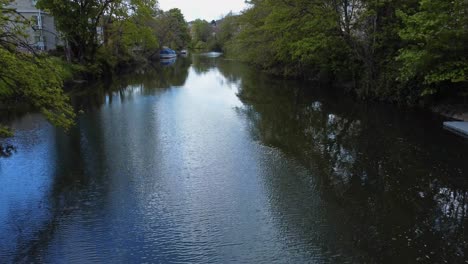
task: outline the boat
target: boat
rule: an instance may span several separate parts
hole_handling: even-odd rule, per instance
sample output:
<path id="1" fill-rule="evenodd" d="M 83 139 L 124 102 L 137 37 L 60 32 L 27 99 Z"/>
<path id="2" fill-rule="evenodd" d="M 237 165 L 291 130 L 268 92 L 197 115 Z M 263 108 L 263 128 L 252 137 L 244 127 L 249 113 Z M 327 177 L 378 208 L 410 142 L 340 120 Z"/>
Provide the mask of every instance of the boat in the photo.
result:
<path id="1" fill-rule="evenodd" d="M 184 49 L 185 50 L 181 50 L 180 53 L 182 55 L 187 55 L 188 53 L 188 51 Z"/>
<path id="2" fill-rule="evenodd" d="M 443 124 L 444 128 L 461 136 L 468 138 L 468 122 L 454 121 L 450 122 L 444 122 Z"/>
<path id="3" fill-rule="evenodd" d="M 160 52 L 160 58 L 163 59 L 168 59 L 172 58 L 177 57 L 177 53 L 173 50 L 169 48 L 163 48 Z"/>

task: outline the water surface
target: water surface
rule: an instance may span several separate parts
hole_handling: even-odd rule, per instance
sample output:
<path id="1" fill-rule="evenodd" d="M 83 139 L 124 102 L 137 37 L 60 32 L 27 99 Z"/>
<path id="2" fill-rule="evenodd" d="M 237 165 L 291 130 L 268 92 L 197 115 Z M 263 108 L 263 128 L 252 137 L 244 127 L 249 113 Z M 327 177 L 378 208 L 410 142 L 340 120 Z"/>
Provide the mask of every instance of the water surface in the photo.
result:
<path id="1" fill-rule="evenodd" d="M 385 105 L 360 104 L 330 88 L 297 81 L 278 80 L 240 63 L 219 58 L 196 55 L 165 67 L 155 66 L 115 79 L 112 83 L 89 85 L 88 92 L 74 93 L 73 104 L 81 111 L 75 128 L 66 133 L 49 125 L 37 114 L 20 114 L 10 119 L 17 136 L 1 142 L 3 146 L 12 145 L 14 149 L 0 157 L 0 262 L 103 263 L 127 262 L 174 263 L 463 263 L 467 257 L 466 228 L 468 173 L 468 141 L 442 129 L 440 117 L 416 110 L 404 110 Z"/>

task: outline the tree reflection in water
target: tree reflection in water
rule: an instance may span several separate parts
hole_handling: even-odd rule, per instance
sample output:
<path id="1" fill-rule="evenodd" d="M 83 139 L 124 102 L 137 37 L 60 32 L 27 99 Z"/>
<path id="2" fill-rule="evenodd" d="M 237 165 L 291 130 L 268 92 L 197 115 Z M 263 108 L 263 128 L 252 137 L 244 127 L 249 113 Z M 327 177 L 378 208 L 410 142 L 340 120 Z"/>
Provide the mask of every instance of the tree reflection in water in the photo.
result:
<path id="1" fill-rule="evenodd" d="M 355 103 L 352 99 L 339 97 L 334 92 L 312 83 L 304 83 L 274 79 L 228 61 L 218 61 L 218 67 L 228 81 L 239 84 L 239 97 L 246 105 L 238 111 L 247 118 L 252 136 L 266 146 L 277 148 L 301 161 L 310 171 L 319 186 L 310 187 L 309 192 L 320 192 L 326 201 L 336 201 L 346 213 L 342 221 L 351 223 L 353 240 L 364 252 L 371 252 L 377 262 L 392 263 L 403 257 L 409 262 L 419 261 L 459 263 L 465 260 L 468 247 L 466 243 L 467 235 L 464 231 L 467 226 L 467 182 L 464 176 L 468 175 L 468 148 L 460 148 L 460 144 L 467 146 L 463 139 L 455 138 L 436 126 L 434 122 L 441 122 L 437 117 L 414 110 L 397 109 L 390 106 Z"/>
<path id="2" fill-rule="evenodd" d="M 80 91 L 72 92 L 72 100 L 75 108 L 86 110 L 96 109 L 107 103 L 112 104 L 113 94 L 119 94 L 120 100 L 125 102 L 126 98 L 130 98 L 136 93 L 140 95 L 153 95 L 161 92 L 160 88 L 167 88 L 184 86 L 188 76 L 191 63 L 191 58 L 179 57 L 174 64 L 166 66 L 156 63 L 151 64 L 136 70 L 130 74 L 124 74 L 117 76 L 110 80 L 98 82 L 91 85 L 83 92 Z"/>

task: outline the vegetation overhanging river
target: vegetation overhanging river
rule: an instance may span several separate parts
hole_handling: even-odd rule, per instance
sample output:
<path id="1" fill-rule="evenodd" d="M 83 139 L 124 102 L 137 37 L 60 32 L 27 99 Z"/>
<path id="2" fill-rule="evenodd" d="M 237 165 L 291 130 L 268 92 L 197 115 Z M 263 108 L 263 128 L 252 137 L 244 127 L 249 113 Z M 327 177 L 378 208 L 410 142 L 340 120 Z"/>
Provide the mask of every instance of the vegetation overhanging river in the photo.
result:
<path id="1" fill-rule="evenodd" d="M 106 87 L 98 85 L 89 89 L 93 93 L 75 96 L 72 103 L 81 111 L 75 128 L 66 134 L 48 124 L 36 113 L 13 118 L 10 123 L 16 131 L 15 137 L 1 141 L 15 148 L 11 155 L 0 159 L 0 262 L 109 263 L 125 262 L 196 263 L 371 263 L 462 262 L 468 257 L 466 240 L 468 189 L 468 141 L 442 129 L 440 118 L 429 113 L 398 109 L 392 106 L 362 104 L 307 83 L 274 79 L 240 63 L 223 59 L 195 55 L 191 58 L 181 58 L 173 65 L 143 71 L 119 78 Z"/>

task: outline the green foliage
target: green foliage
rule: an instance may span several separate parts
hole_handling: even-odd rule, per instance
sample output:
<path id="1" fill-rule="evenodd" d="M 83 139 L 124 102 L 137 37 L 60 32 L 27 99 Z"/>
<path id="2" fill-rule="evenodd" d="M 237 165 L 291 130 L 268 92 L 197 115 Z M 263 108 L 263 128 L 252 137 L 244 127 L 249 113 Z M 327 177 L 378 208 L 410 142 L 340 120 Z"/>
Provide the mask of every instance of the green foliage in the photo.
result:
<path id="1" fill-rule="evenodd" d="M 345 87 L 361 97 L 396 101 L 415 102 L 422 95 L 435 92 L 446 86 L 466 87 L 468 67 L 467 59 L 468 53 L 467 46 L 468 2 L 464 0 L 447 1 L 427 0 L 363 0 L 357 1 L 339 0 L 335 1 L 327 0 L 310 1 L 306 0 L 252 0 L 250 8 L 240 15 L 225 18 L 226 22 L 221 24 L 218 34 L 218 41 L 229 56 L 235 57 L 258 66 L 269 72 L 280 75 L 332 81 Z"/>
<path id="2" fill-rule="evenodd" d="M 66 81 L 71 80 L 77 76 L 81 74 L 86 73 L 88 69 L 83 65 L 78 64 L 74 63 L 69 63 L 62 59 L 62 58 L 50 56 L 46 58 L 51 62 L 49 63 L 58 69 L 60 69 L 60 75 L 62 79 L 62 80 Z"/>
<path id="3" fill-rule="evenodd" d="M 221 19 L 218 30 L 217 34 L 217 39 L 221 47 L 226 47 L 233 39 L 238 33 L 240 24 L 239 23 L 239 16 L 234 15 L 230 13 Z"/>
<path id="4" fill-rule="evenodd" d="M 63 84 L 63 79 L 66 75 L 63 69 L 51 59 L 40 57 L 36 57 L 28 54 L 16 53 L 0 47 L 0 99 L 3 104 L 18 103 L 26 103 L 38 110 L 53 124 L 68 129 L 73 125 L 75 115 L 67 97 L 63 92 L 62 88 Z"/>
<path id="5" fill-rule="evenodd" d="M 75 60 L 88 67 L 97 68 L 95 72 L 106 72 L 122 65 L 126 65 L 135 62 L 145 60 L 153 55 L 164 46 L 169 46 L 175 49 L 183 49 L 189 45 L 190 37 L 188 25 L 179 9 L 172 9 L 165 12 L 158 9 L 156 0 L 85 0 L 78 2 L 71 0 L 39 0 L 38 5 L 51 13 L 54 17 L 59 30 L 63 33 Z"/>
<path id="6" fill-rule="evenodd" d="M 176 8 L 175 9 L 171 9 L 165 12 L 161 12 L 157 15 L 155 23 L 155 27 L 156 33 L 159 39 L 159 47 L 167 46 L 177 50 L 187 48 L 190 42 L 190 36 L 188 26 L 188 24 L 180 10 Z"/>
<path id="7" fill-rule="evenodd" d="M 343 38 L 339 35 L 339 29 L 334 16 L 333 9 L 319 8 L 313 3 L 305 1 L 291 1 L 291 3 L 275 0 L 267 0 L 265 1 L 255 1 L 253 7 L 245 12 L 238 20 L 241 25 L 241 31 L 232 21 L 230 27 L 239 32 L 232 42 L 228 43 L 228 51 L 244 60 L 252 62 L 274 73 L 290 76 L 316 75 L 326 72 L 339 72 L 345 63 L 346 66 L 349 51 L 345 47 Z"/>
<path id="8" fill-rule="evenodd" d="M 158 22 L 156 16 L 158 11 L 156 0 L 84 0 L 80 2 L 69 0 L 38 0 L 38 6 L 50 12 L 54 17 L 58 28 L 63 34 L 66 41 L 69 45 L 73 58 L 84 65 L 92 65 L 101 64 L 105 68 L 114 68 L 120 63 L 125 63 L 155 53 L 160 46 L 157 31 Z"/>
<path id="9" fill-rule="evenodd" d="M 192 41 L 195 45 L 201 41 L 202 42 L 206 43 L 209 39 L 212 34 L 212 31 L 210 23 L 205 20 L 198 19 L 194 21 L 193 20 L 191 29 Z"/>
<path id="10" fill-rule="evenodd" d="M 398 14 L 402 19 L 405 26 L 399 32 L 402 39 L 406 43 L 405 47 L 401 49 L 397 59 L 402 65 L 400 72 L 400 80 L 405 81 L 418 80 L 423 86 L 422 95 L 436 93 L 442 84 L 446 84 L 467 83 L 468 79 L 468 51 L 466 43 L 468 43 L 468 18 L 467 14 L 468 8 L 468 2 L 463 0 L 446 1 L 426 0 L 421 0 L 419 10 L 413 14 L 409 14 L 399 11 Z"/>
<path id="11" fill-rule="evenodd" d="M 245 12 L 239 19 L 240 27 L 239 31 L 232 41 L 228 42 L 226 48 L 229 52 L 229 55 L 233 56 L 245 61 L 248 61 L 267 70 L 272 70 L 271 66 L 275 64 L 274 41 L 277 36 L 275 36 L 275 32 L 271 32 L 266 29 L 266 22 L 269 15 L 273 10 L 272 6 L 266 1 L 256 1 L 254 6 Z"/>
<path id="12" fill-rule="evenodd" d="M 113 16 L 107 16 L 103 22 L 105 30 L 103 43 L 97 51 L 97 58 L 94 64 L 98 63 L 108 68 L 113 69 L 119 65 L 145 58 L 154 53 L 159 47 L 158 39 L 155 27 L 156 21 L 155 17 L 156 11 L 156 1 L 152 0 L 147 1 L 137 0 L 132 0 L 129 2 L 115 2 L 112 4 Z"/>
<path id="13" fill-rule="evenodd" d="M 198 50 L 204 50 L 208 48 L 206 47 L 208 47 L 206 43 L 200 40 L 199 42 L 198 40 L 198 44 L 197 42 L 194 48 Z"/>
<path id="14" fill-rule="evenodd" d="M 69 103 L 69 99 L 63 92 L 62 88 L 64 79 L 70 77 L 70 72 L 66 70 L 60 60 L 56 58 L 50 58 L 34 53 L 33 49 L 24 42 L 24 34 L 22 30 L 30 23 L 13 10 L 5 7 L 8 1 L 0 0 L 0 102 L 3 106 L 7 106 L 21 104 L 26 104 L 41 112 L 52 124 L 68 129 L 73 125 L 75 116 L 72 107 Z M 8 128 L 2 125 L 0 128 L 0 136 L 11 136 L 12 134 Z"/>
<path id="15" fill-rule="evenodd" d="M 0 138 L 4 138 L 11 137 L 14 135 L 12 131 L 7 127 L 2 125 L 0 125 Z"/>
<path id="16" fill-rule="evenodd" d="M 57 28 L 64 36 L 70 46 L 71 52 L 74 58 L 81 62 L 94 60 L 99 44 L 101 36 L 99 36 L 98 29 L 103 18 L 104 14 L 113 15 L 113 7 L 118 0 L 85 0 L 81 1 L 65 0 L 39 0 L 36 5 L 42 9 L 47 10 L 54 18 Z"/>

